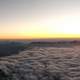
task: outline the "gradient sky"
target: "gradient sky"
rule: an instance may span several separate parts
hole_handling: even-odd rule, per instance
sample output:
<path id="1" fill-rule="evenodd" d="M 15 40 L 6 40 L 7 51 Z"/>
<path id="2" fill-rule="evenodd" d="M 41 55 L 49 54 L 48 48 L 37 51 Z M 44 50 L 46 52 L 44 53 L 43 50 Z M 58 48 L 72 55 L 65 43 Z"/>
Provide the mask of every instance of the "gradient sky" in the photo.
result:
<path id="1" fill-rule="evenodd" d="M 62 37 L 67 38 L 80 37 L 80 0 L 0 0 L 0 38 L 60 38 Z"/>

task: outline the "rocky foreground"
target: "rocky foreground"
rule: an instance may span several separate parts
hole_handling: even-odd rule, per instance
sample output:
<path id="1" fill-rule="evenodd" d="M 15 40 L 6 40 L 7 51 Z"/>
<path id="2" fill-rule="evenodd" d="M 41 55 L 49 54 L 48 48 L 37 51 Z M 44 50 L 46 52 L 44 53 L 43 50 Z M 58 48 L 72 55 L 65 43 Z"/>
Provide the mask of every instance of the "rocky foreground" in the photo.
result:
<path id="1" fill-rule="evenodd" d="M 62 47 L 34 47 L 31 49 L 24 51 L 19 54 L 11 56 L 5 57 L 1 57 L 0 60 L 0 80 L 80 80 L 80 46 L 74 46 L 72 47 L 64 47 L 66 48 Z"/>

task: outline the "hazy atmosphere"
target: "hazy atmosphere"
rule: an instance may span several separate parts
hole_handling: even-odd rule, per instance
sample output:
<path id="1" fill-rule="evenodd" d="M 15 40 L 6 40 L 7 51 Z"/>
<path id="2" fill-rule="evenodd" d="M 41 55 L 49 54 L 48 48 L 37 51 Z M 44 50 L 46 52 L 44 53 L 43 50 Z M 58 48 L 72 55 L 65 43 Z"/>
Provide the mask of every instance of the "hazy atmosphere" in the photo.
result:
<path id="1" fill-rule="evenodd" d="M 0 0 L 0 80 L 80 80 L 80 0 Z"/>
<path id="2" fill-rule="evenodd" d="M 80 37 L 80 1 L 78 0 L 0 0 L 0 38 L 28 38 L 26 39 L 31 38 L 55 38 L 55 37 L 59 38 L 64 37 L 62 38 L 68 37 L 66 38 L 76 37 Z"/>

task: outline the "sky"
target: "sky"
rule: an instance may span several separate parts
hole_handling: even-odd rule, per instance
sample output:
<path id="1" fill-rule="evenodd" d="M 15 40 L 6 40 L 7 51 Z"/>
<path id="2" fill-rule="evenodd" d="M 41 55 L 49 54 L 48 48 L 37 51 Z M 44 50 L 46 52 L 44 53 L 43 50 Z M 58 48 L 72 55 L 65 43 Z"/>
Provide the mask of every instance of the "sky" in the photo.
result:
<path id="1" fill-rule="evenodd" d="M 0 0 L 0 39 L 2 38 L 6 39 L 7 38 L 24 38 L 28 39 L 39 38 L 80 38 L 80 0 Z"/>

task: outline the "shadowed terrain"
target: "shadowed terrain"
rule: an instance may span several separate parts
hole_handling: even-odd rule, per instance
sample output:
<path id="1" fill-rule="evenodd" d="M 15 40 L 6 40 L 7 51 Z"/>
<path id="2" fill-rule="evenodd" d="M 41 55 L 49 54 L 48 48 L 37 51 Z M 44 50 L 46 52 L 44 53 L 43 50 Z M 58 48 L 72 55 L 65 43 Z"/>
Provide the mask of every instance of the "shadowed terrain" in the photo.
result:
<path id="1" fill-rule="evenodd" d="M 31 47 L 33 47 L 29 49 L 21 52 L 18 54 L 10 56 L 2 57 L 0 59 L 0 80 L 80 80 L 80 46 L 78 45 L 73 45 L 66 47 L 62 47 L 58 46 L 60 47 L 48 46 L 50 47 L 35 46 L 35 45 L 33 46 L 34 43 L 32 43 L 28 46 Z M 38 42 L 37 44 L 39 44 Z M 32 46 L 30 45 L 32 44 Z"/>
<path id="2" fill-rule="evenodd" d="M 17 54 L 20 52 L 25 50 L 26 48 L 27 50 L 27 45 L 30 43 L 26 42 L 25 43 L 23 42 L 11 41 L 0 41 L 0 57 L 4 56 L 8 56 L 12 55 Z"/>

